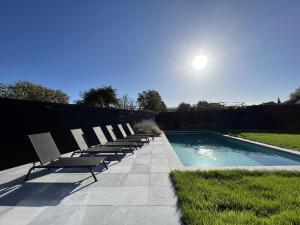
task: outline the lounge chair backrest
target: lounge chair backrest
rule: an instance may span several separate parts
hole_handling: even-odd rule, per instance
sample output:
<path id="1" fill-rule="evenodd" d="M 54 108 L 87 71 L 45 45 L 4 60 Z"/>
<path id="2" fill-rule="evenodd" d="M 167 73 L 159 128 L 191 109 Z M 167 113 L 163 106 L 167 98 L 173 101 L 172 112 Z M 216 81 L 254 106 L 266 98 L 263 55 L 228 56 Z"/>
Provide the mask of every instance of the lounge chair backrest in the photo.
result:
<path id="1" fill-rule="evenodd" d="M 61 157 L 60 153 L 49 131 L 48 133 L 43 133 L 28 135 L 29 138 L 36 152 L 41 163 L 41 164 L 45 164 Z"/>
<path id="2" fill-rule="evenodd" d="M 80 149 L 80 150 L 84 150 L 88 149 L 88 146 L 85 141 L 83 136 L 84 134 L 82 130 L 80 129 L 71 129 L 71 132 L 74 138 Z"/>
<path id="3" fill-rule="evenodd" d="M 134 136 L 134 132 L 130 124 L 128 123 L 126 123 L 126 125 L 129 130 L 132 136 L 133 134 Z"/>
<path id="4" fill-rule="evenodd" d="M 103 145 L 107 143 L 108 141 L 102 130 L 100 126 L 96 127 L 93 127 L 93 129 L 100 143 L 101 144 Z"/>
<path id="5" fill-rule="evenodd" d="M 111 137 L 113 140 L 113 141 L 117 140 L 117 139 L 113 131 L 113 127 L 111 125 L 107 125 L 106 127 L 108 131 L 111 136 Z"/>
<path id="6" fill-rule="evenodd" d="M 126 132 L 124 130 L 122 124 L 118 124 L 118 126 L 124 138 L 128 137 L 127 136 Z"/>

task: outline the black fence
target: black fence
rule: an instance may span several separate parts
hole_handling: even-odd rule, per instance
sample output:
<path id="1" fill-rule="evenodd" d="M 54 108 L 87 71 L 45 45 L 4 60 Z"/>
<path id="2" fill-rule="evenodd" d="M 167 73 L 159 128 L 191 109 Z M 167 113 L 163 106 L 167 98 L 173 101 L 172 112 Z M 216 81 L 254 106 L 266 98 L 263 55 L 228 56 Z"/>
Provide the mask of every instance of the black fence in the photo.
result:
<path id="1" fill-rule="evenodd" d="M 82 128 L 90 145 L 99 144 L 91 128 L 94 126 L 104 126 L 110 124 L 115 125 L 118 123 L 125 123 L 127 122 L 134 123 L 144 119 L 154 118 L 155 114 L 151 112 L 135 111 L 115 109 L 110 109 L 60 104 L 26 101 L 7 99 L 0 99 L 0 122 L 1 126 L 0 133 L 1 144 L 0 169 L 1 170 L 28 163 L 37 160 L 36 155 L 28 138 L 27 135 L 37 133 L 46 132 L 50 131 L 61 153 L 65 153 L 70 152 L 78 148 L 75 141 L 72 136 L 70 129 L 78 128 Z M 121 136 L 118 129 L 114 129 L 119 137 Z M 109 137 L 105 128 L 103 130 L 108 138 Z"/>
<path id="2" fill-rule="evenodd" d="M 195 112 L 168 112 L 156 114 L 151 112 L 99 108 L 60 104 L 26 101 L 7 99 L 0 99 L 0 120 L 1 124 L 0 135 L 1 144 L 0 170 L 1 170 L 28 163 L 37 160 L 36 155 L 28 138 L 27 135 L 37 133 L 46 132 L 50 131 L 58 147 L 62 154 L 78 149 L 76 143 L 71 134 L 70 129 L 78 128 L 82 128 L 87 138 L 88 144 L 93 145 L 99 143 L 91 128 L 99 125 L 103 127 L 111 123 L 115 128 L 116 136 L 121 137 L 119 130 L 116 126 L 117 123 L 134 123 L 144 119 L 155 118 L 162 129 L 174 129 L 197 130 L 202 129 L 223 130 L 227 129 L 276 130 L 287 130 L 300 132 L 300 105 L 281 105 L 255 106 L 237 109 L 218 110 L 214 110 Z M 109 140 L 109 136 L 106 129 L 103 130 Z"/>
<path id="3" fill-rule="evenodd" d="M 254 106 L 236 109 L 216 110 L 212 110 L 193 112 L 169 112 L 161 113 L 156 116 L 156 120 L 162 129 L 181 129 L 190 130 L 209 129 L 216 130 L 239 129 L 246 129 L 257 130 L 261 129 L 268 130 L 281 130 L 300 131 L 300 105 L 266 105 L 264 106 Z"/>

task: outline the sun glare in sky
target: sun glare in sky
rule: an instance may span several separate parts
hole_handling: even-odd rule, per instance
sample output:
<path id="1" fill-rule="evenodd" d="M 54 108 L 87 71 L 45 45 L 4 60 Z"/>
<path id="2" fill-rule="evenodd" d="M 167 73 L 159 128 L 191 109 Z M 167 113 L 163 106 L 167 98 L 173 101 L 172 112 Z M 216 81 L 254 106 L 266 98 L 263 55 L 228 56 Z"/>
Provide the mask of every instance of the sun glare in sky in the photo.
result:
<path id="1" fill-rule="evenodd" d="M 194 68 L 194 69 L 199 70 L 201 70 L 205 68 L 207 64 L 208 60 L 208 58 L 204 55 L 199 55 L 195 57 L 192 64 Z"/>

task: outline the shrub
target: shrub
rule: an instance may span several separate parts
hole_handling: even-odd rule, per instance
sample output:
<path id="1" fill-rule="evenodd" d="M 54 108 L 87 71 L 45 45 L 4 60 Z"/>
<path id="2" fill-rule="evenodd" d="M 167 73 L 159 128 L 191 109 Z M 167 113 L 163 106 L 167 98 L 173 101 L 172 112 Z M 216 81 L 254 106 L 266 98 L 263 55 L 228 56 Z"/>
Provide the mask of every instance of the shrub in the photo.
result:
<path id="1" fill-rule="evenodd" d="M 151 120 L 143 120 L 140 122 L 135 124 L 134 127 L 133 127 L 136 133 L 153 134 L 157 135 L 158 136 L 162 134 L 163 133 L 161 129 L 158 126 L 155 121 L 150 119 Z"/>

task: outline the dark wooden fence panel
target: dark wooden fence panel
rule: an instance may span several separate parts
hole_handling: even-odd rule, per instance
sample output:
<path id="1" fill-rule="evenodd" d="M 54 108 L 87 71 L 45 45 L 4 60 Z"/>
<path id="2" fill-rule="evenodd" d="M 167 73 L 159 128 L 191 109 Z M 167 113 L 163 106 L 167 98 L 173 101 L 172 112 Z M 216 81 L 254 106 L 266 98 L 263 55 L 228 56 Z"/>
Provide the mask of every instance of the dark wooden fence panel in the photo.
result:
<path id="1" fill-rule="evenodd" d="M 71 134 L 70 129 L 75 128 L 82 128 L 86 135 L 90 145 L 99 143 L 91 128 L 94 126 L 111 124 L 115 125 L 120 122 L 122 123 L 129 122 L 133 123 L 144 119 L 153 118 L 155 114 L 150 112 L 122 110 L 116 109 L 109 109 L 60 104 L 26 101 L 7 99 L 0 99 L 0 125 L 1 123 L 0 136 L 1 141 L 0 150 L 1 154 L 0 159 L 0 170 L 20 165 L 31 162 L 37 159 L 27 135 L 37 133 L 46 132 L 50 131 L 61 153 L 66 153 L 78 148 Z M 116 135 L 120 136 L 119 131 Z M 109 137 L 107 133 L 105 134 Z"/>
<path id="2" fill-rule="evenodd" d="M 271 105 L 267 106 L 254 106 L 238 109 L 216 110 L 211 110 L 195 112 L 169 112 L 161 113 L 156 116 L 156 120 L 162 129 L 213 129 L 217 130 L 226 129 L 275 129 L 285 130 L 300 131 L 300 105 Z"/>

